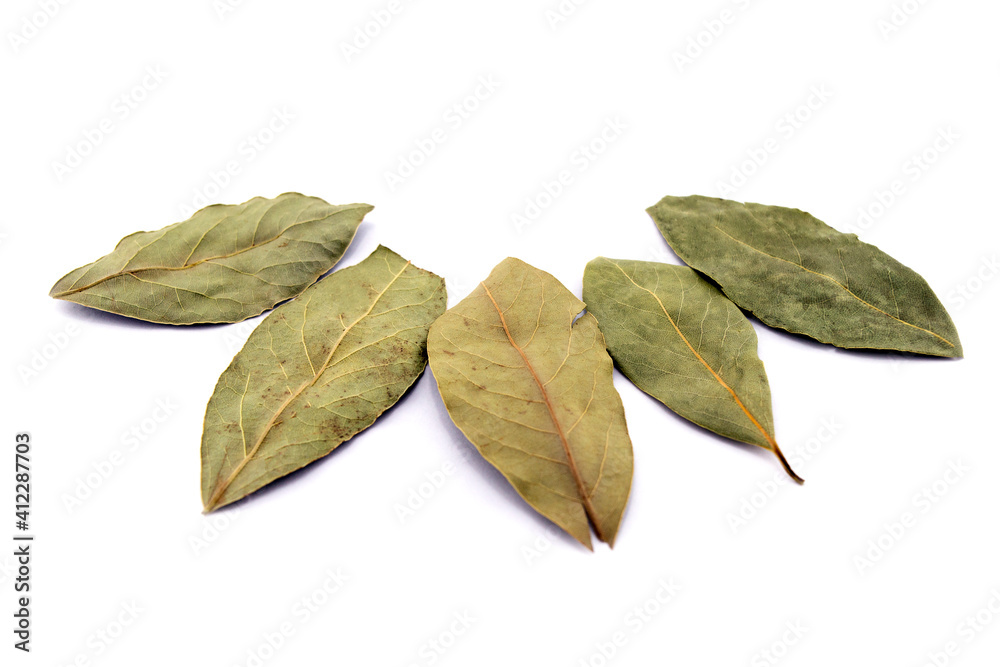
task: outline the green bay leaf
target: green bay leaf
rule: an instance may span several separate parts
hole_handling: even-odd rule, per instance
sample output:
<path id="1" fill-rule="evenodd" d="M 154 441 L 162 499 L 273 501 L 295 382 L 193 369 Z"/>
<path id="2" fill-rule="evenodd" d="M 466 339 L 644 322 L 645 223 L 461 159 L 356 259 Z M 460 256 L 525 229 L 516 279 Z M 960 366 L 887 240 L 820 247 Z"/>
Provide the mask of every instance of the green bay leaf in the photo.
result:
<path id="1" fill-rule="evenodd" d="M 585 305 L 550 274 L 511 257 L 500 263 L 472 293 L 433 324 L 428 339 L 428 358 L 445 405 L 454 423 L 533 508 L 591 549 L 591 525 L 598 539 L 613 545 L 631 489 L 633 457 L 622 404 L 612 382 L 613 366 L 595 318 L 588 313 L 576 319 Z"/>
<path id="2" fill-rule="evenodd" d="M 771 450 L 795 481 L 803 481 L 793 472 L 775 440 L 769 382 L 762 362 L 757 355 L 757 337 L 752 325 L 737 306 L 689 267 L 599 257 L 586 266 L 582 288 L 588 311 L 596 316 L 615 364 L 634 384 L 684 418 L 725 437 Z"/>
<path id="3" fill-rule="evenodd" d="M 945 357 L 962 357 L 962 349 L 955 326 L 939 299 L 920 275 L 872 245 L 861 242 L 854 234 L 842 234 L 804 211 L 697 196 L 665 198 L 647 211 L 680 259 L 718 283 L 729 298 L 768 325 L 804 335 L 839 347 L 895 350 Z"/>
<path id="4" fill-rule="evenodd" d="M 361 263 L 338 271 L 307 289 L 299 298 L 279 306 L 262 321 L 221 376 L 206 409 L 202 448 L 202 499 L 206 512 L 225 506 L 322 457 L 371 424 L 415 382 L 426 366 L 426 342 L 429 325 L 446 310 L 445 282 L 433 273 L 420 269 L 382 245 Z"/>
<path id="5" fill-rule="evenodd" d="M 239 205 L 211 205 L 196 212 L 190 219 L 154 231 L 133 233 L 120 241 L 113 252 L 64 276 L 53 286 L 49 296 L 144 321 L 169 324 L 230 323 L 258 315 L 283 301 L 299 294 L 339 261 L 371 206 L 366 204 L 333 206 L 318 198 L 287 192 L 273 199 L 257 197 Z"/>

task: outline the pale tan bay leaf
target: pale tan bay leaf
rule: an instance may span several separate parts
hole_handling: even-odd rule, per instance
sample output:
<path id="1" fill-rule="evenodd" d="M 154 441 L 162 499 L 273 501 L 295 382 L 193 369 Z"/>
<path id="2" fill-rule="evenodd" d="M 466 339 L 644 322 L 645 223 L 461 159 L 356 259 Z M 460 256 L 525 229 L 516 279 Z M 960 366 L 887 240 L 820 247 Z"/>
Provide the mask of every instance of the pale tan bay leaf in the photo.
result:
<path id="1" fill-rule="evenodd" d="M 590 549 L 592 527 L 599 540 L 614 545 L 631 487 L 633 456 L 621 400 L 612 383 L 613 366 L 594 316 L 586 314 L 576 319 L 585 305 L 551 275 L 511 257 L 503 262 L 468 296 L 433 324 L 428 339 L 429 362 L 450 417 L 488 462 L 498 469 L 527 503 Z"/>

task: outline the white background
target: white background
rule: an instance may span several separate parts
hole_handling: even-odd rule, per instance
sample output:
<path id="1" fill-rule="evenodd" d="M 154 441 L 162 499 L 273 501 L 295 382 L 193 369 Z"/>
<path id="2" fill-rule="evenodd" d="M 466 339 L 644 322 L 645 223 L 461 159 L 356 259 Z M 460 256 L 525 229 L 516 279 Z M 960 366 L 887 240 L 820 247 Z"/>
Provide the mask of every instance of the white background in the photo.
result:
<path id="1" fill-rule="evenodd" d="M 5 299 L 2 452 L 12 460 L 15 431 L 33 434 L 33 653 L 13 651 L 11 547 L 1 547 L 3 665 L 252 665 L 262 650 L 265 665 L 652 665 L 922 665 L 954 640 L 952 665 L 993 665 L 1000 654 L 1000 614 L 985 610 L 980 632 L 964 624 L 991 600 L 1000 612 L 1000 458 L 995 431 L 997 357 L 996 184 L 1000 5 L 989 1 L 907 3 L 890 33 L 893 2 L 587 2 L 554 26 L 545 13 L 558 2 L 404 1 L 388 25 L 350 60 L 343 49 L 387 2 L 246 1 L 224 11 L 210 0 L 150 4 L 109 0 L 60 4 L 48 20 L 32 0 L 8 0 L 3 9 L 0 261 Z M 616 547 L 590 553 L 540 519 L 452 427 L 428 372 L 396 408 L 334 455 L 228 511 L 201 516 L 198 458 L 203 411 L 218 376 L 256 323 L 181 329 L 137 323 L 47 298 L 48 288 L 65 272 L 109 252 L 123 235 L 183 220 L 198 193 L 225 204 L 294 190 L 342 203 L 361 201 L 377 205 L 340 266 L 358 263 L 380 242 L 447 278 L 452 305 L 509 254 L 548 270 L 579 295 L 584 264 L 596 255 L 677 262 L 643 210 L 665 194 L 716 194 L 735 173 L 750 173 L 729 198 L 804 208 L 841 230 L 851 229 L 924 275 L 955 318 L 967 356 L 961 361 L 842 351 L 755 324 L 772 388 L 777 437 L 808 484 L 787 485 L 770 453 L 718 439 L 680 419 L 618 375 L 637 462 L 633 492 Z M 440 126 L 446 140 L 393 190 L 385 178 Z M 513 221 L 563 168 L 573 182 L 526 226 Z M 455 467 L 412 517 L 402 522 L 396 508 L 447 464 Z M 2 462 L 0 538 L 14 533 L 12 462 Z M 493 77 L 497 86 L 459 125 L 448 110 L 475 93 L 480 77 Z M 625 126 L 594 160 L 579 153 L 611 121 Z M 277 108 L 295 116 L 275 134 L 264 132 Z M 117 449 L 124 459 L 105 480 L 93 475 Z M 240 172 L 216 189 L 211 178 L 232 160 Z M 349 580 L 328 596 L 322 584 L 338 567 Z M 275 653 L 264 642 L 284 624 L 293 631 Z M 873 205 L 896 179 L 901 193 L 885 210 Z M 885 532 L 909 511 L 916 522 L 895 539 Z M 450 635 L 456 613 L 475 619 L 459 637 Z M 625 642 L 609 660 L 599 653 L 617 632 Z M 681 590 L 666 604 L 655 597 L 670 579 Z M 161 424 L 152 420 L 159 400 L 176 406 Z M 68 172 L 57 165 L 77 150 L 89 153 Z M 953 462 L 968 469 L 952 483 L 940 482 Z M 145 439 L 133 450 L 122 439 L 133 428 Z M 933 504 L 914 498 L 939 481 Z M 112 130 L 87 149 L 103 118 Z M 926 151 L 935 161 L 922 170 L 911 160 Z M 300 599 L 323 600 L 306 619 Z M 881 538 L 878 562 L 859 565 Z M 133 621 L 122 605 L 141 608 Z"/>

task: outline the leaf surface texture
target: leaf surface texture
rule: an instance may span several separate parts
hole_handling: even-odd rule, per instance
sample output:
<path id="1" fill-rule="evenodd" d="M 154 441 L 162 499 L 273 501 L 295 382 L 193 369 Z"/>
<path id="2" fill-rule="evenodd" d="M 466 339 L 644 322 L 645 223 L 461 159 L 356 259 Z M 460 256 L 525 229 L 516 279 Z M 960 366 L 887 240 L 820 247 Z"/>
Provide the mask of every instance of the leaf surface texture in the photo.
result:
<path id="1" fill-rule="evenodd" d="M 236 322 L 257 315 L 302 292 L 338 262 L 355 235 L 358 226 L 372 207 L 366 204 L 333 206 L 318 198 L 288 192 L 273 199 L 255 198 L 239 205 L 212 205 L 200 210 L 187 220 L 156 231 L 135 233 L 123 238 L 111 253 L 62 277 L 52 288 L 50 296 L 140 320 L 171 324 L 220 323 Z"/>
<path id="2" fill-rule="evenodd" d="M 500 471 L 530 506 L 591 548 L 590 526 L 599 539 L 613 545 L 630 492 L 633 460 L 623 407 L 612 381 L 613 366 L 595 318 L 588 313 L 576 319 L 585 305 L 549 274 L 511 257 L 499 264 L 473 292 L 432 325 L 428 340 L 429 361 L 450 417 L 485 458 Z"/>
<path id="3" fill-rule="evenodd" d="M 446 289 L 442 278 L 416 267 L 392 251 L 381 246 L 360 264 L 340 270 L 306 290 L 300 297 L 276 308 L 255 330 L 221 376 L 206 409 L 202 449 L 202 499 L 207 512 L 225 506 L 322 457 L 371 424 L 403 395 L 425 368 L 428 327 L 446 308 Z"/>
<path id="4" fill-rule="evenodd" d="M 637 386 L 681 416 L 720 435 L 773 451 L 793 478 L 801 481 L 790 469 L 775 440 L 770 389 L 764 366 L 757 354 L 757 336 L 750 322 L 728 298 L 688 267 L 649 262 L 600 258 L 590 261 L 584 274 L 584 296 L 588 311 L 595 315 L 607 342 L 607 347 L 619 369 Z"/>
<path id="5" fill-rule="evenodd" d="M 874 246 L 861 242 L 855 235 L 841 233 L 801 210 L 696 196 L 666 197 L 647 211 L 680 259 L 718 283 L 729 298 L 767 324 L 844 348 L 886 349 L 949 357 L 962 357 L 962 348 L 952 320 L 924 278 Z"/>

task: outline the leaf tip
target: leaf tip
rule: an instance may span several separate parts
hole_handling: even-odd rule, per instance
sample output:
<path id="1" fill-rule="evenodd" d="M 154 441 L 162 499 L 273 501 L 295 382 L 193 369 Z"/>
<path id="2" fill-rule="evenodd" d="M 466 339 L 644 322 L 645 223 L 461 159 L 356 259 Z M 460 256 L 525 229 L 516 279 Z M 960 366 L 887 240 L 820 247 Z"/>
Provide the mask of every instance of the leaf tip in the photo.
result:
<path id="1" fill-rule="evenodd" d="M 61 278 L 52 286 L 48 293 L 51 298 L 59 299 L 63 299 L 66 295 L 66 290 L 62 288 L 65 279 Z"/>
<path id="2" fill-rule="evenodd" d="M 202 498 L 203 509 L 202 514 L 207 515 L 219 509 L 227 503 L 222 502 L 223 489 L 216 487 L 215 492 L 210 495 L 203 495 Z"/>

